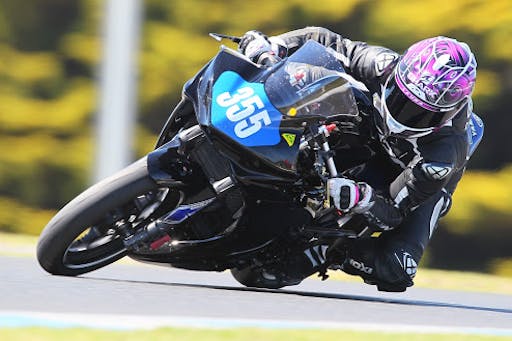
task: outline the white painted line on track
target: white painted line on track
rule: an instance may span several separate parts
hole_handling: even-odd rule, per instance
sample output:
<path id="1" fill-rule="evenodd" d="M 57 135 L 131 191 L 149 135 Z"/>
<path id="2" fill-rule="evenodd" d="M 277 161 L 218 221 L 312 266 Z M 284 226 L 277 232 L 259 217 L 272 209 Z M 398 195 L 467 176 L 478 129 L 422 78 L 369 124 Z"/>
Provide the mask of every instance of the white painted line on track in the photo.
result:
<path id="1" fill-rule="evenodd" d="M 365 323 L 285 320 L 245 319 L 235 319 L 207 317 L 159 316 L 143 315 L 60 313 L 25 311 L 0 311 L 0 328 L 44 327 L 55 328 L 71 328 L 76 327 L 111 330 L 135 330 L 140 329 L 147 330 L 166 327 L 202 328 L 211 329 L 244 328 L 244 327 L 270 329 L 334 329 L 404 333 L 437 334 L 461 334 L 507 336 L 512 336 L 512 329 L 506 328 L 453 327 L 420 325 Z"/>

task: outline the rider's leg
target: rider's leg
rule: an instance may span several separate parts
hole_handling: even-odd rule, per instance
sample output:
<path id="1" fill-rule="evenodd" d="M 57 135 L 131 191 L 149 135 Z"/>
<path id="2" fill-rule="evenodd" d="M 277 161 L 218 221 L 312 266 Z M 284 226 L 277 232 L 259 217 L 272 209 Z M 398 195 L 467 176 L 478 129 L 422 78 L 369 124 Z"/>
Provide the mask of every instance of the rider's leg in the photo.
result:
<path id="1" fill-rule="evenodd" d="M 407 287 L 412 286 L 414 277 L 417 270 L 417 266 L 436 227 L 443 208 L 447 199 L 444 193 L 439 193 L 409 214 L 398 228 L 392 231 L 383 233 L 380 237 L 376 238 L 355 240 L 350 246 L 345 260 L 342 265 L 343 270 L 348 273 L 362 276 L 366 283 L 377 284 L 379 290 L 388 291 L 405 291 Z"/>

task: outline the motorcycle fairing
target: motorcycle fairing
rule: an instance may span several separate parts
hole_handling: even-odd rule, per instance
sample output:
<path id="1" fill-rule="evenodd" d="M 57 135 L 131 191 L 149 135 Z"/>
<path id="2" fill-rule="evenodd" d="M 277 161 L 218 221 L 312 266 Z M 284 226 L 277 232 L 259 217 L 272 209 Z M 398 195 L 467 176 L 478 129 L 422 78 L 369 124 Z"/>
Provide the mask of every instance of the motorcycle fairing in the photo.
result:
<path id="1" fill-rule="evenodd" d="M 203 201 L 185 205 L 181 205 L 172 211 L 162 219 L 164 223 L 173 224 L 178 224 L 182 222 L 193 215 L 212 202 L 215 198 L 211 198 Z"/>
<path id="2" fill-rule="evenodd" d="M 282 119 L 282 115 L 271 103 L 265 91 L 262 83 L 247 81 L 234 71 L 224 71 L 215 82 L 212 89 L 211 120 L 212 125 L 235 141 L 244 146 L 250 147 L 261 146 L 270 146 L 277 145 L 281 139 L 279 128 Z"/>
<path id="3" fill-rule="evenodd" d="M 218 150 L 242 168 L 253 174 L 261 174 L 263 179 L 271 175 L 292 181 L 298 177 L 297 168 L 300 142 L 307 122 L 335 120 L 340 115 L 357 116 L 358 112 L 352 82 L 343 76 L 344 70 L 340 63 L 320 44 L 310 41 L 289 57 L 269 68 L 258 66 L 239 53 L 225 47 L 190 81 L 185 86 L 183 95 L 193 103 L 198 122 L 203 128 Z M 298 80 L 302 71 L 305 77 Z"/>
<path id="4" fill-rule="evenodd" d="M 229 120 L 219 115 L 226 115 L 227 109 L 220 106 L 221 114 L 214 113 L 212 109 L 214 100 L 213 90 L 214 84 L 220 88 L 222 83 L 217 82 L 222 75 L 236 74 L 245 81 L 260 89 L 271 70 L 258 66 L 250 61 L 244 56 L 230 49 L 223 47 L 215 57 L 191 80 L 184 87 L 184 97 L 192 103 L 198 122 L 208 134 L 209 138 L 218 150 L 239 166 L 243 173 L 252 178 L 266 179 L 272 182 L 277 181 L 294 181 L 297 177 L 296 167 L 301 137 L 304 129 L 299 122 L 284 123 L 282 113 L 273 110 L 271 116 L 275 119 L 269 129 L 264 125 L 262 130 L 273 130 L 260 136 L 252 138 L 246 146 L 228 134 L 231 128 L 232 135 L 236 135 L 234 126 L 223 127 L 221 120 Z M 268 101 L 269 108 L 275 108 L 271 101 Z M 230 87 L 236 87 L 236 81 Z M 265 140 L 270 134 L 270 140 Z M 266 91 L 264 96 L 268 98 Z"/>

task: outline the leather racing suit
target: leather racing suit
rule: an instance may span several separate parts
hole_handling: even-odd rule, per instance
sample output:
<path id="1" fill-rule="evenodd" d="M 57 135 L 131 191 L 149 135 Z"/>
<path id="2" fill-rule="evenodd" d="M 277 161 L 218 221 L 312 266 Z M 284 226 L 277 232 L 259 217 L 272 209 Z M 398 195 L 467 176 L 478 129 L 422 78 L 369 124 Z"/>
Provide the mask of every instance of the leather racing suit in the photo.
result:
<path id="1" fill-rule="evenodd" d="M 399 138 L 391 136 L 375 128 L 375 121 L 381 116 L 374 110 L 368 119 L 374 130 L 367 142 L 371 149 L 371 155 L 362 167 L 356 167 L 349 174 L 354 180 L 366 182 L 375 189 L 371 199 L 372 207 L 355 219 L 360 225 L 372 227 L 376 230 L 385 231 L 379 238 L 356 238 L 344 256 L 341 269 L 351 274 L 360 275 L 368 284 L 377 284 L 379 290 L 390 291 L 402 291 L 411 286 L 420 260 L 440 217 L 447 213 L 451 203 L 451 196 L 463 174 L 470 156 L 481 138 L 483 127 L 482 121 L 473 113 L 471 98 L 454 118 L 432 133 L 418 138 Z M 309 40 L 313 40 L 329 48 L 343 66 L 348 74 L 366 85 L 371 98 L 379 99 L 382 86 L 400 58 L 399 54 L 387 48 L 369 45 L 364 42 L 352 41 L 324 28 L 308 27 L 279 35 L 270 39 L 279 38 L 291 54 Z M 336 153 L 341 154 L 346 145 Z"/>

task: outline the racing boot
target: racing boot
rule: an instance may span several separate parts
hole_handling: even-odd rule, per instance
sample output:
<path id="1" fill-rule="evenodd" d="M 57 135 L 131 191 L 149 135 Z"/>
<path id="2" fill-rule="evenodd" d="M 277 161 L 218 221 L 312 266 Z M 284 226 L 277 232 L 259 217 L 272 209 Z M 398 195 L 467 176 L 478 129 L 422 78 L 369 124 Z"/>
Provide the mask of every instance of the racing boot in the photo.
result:
<path id="1" fill-rule="evenodd" d="M 417 265 L 415 259 L 408 253 L 401 249 L 396 250 L 392 250 L 388 248 L 382 248 L 379 242 L 379 238 L 364 239 L 356 240 L 351 244 L 341 268 L 346 273 L 359 276 L 363 279 L 365 283 L 372 285 L 376 285 L 379 291 L 398 292 L 403 292 L 409 287 L 413 285 L 413 279 Z"/>

